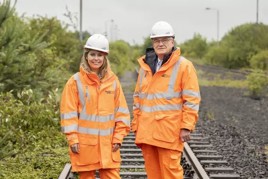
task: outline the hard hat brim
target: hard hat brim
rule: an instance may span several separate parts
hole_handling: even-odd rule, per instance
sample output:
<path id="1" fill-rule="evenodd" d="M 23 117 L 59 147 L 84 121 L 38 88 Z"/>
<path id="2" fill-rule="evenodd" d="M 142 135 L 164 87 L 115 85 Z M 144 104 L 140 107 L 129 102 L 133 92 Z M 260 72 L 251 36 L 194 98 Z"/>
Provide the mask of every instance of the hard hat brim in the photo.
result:
<path id="1" fill-rule="evenodd" d="M 103 52 L 108 54 L 110 52 L 108 50 L 104 50 L 102 49 L 89 46 L 85 45 L 84 48 L 86 49 L 90 49 L 98 51 Z"/>
<path id="2" fill-rule="evenodd" d="M 161 37 L 171 37 L 175 38 L 175 35 L 172 35 L 168 34 L 166 35 L 151 35 L 150 37 L 151 39 Z"/>

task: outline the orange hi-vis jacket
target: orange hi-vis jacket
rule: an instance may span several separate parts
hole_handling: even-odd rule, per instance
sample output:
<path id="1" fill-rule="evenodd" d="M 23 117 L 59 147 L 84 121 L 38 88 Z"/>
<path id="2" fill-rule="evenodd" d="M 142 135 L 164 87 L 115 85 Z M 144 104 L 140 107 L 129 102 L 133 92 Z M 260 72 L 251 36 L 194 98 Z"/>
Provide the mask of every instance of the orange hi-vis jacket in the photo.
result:
<path id="1" fill-rule="evenodd" d="M 63 133 L 66 134 L 69 145 L 79 143 L 79 154 L 75 154 L 69 149 L 72 166 L 72 171 L 88 171 L 103 168 L 119 168 L 121 160 L 120 155 L 120 151 L 112 152 L 112 144 L 118 143 L 122 144 L 123 138 L 130 132 L 130 116 L 126 101 L 119 81 L 115 74 L 109 69 L 105 77 L 100 81 L 96 74 L 86 72 L 81 66 L 80 71 L 71 77 L 68 81 L 63 91 L 62 96 L 60 109 L 61 115 L 61 125 Z"/>
<path id="2" fill-rule="evenodd" d="M 168 60 L 161 67 L 155 74 L 152 74 L 152 70 L 146 62 L 145 64 L 145 56 L 141 57 L 138 61 L 141 67 L 139 73 L 134 94 L 133 96 L 134 100 L 133 112 L 132 131 L 136 132 L 136 138 L 135 143 L 138 145 L 145 144 L 181 151 L 183 150 L 183 142 L 179 139 L 180 130 L 183 129 L 193 130 L 198 119 L 198 114 L 200 99 L 200 92 L 195 68 L 191 62 L 180 55 L 180 49 L 176 49 L 172 53 Z"/>

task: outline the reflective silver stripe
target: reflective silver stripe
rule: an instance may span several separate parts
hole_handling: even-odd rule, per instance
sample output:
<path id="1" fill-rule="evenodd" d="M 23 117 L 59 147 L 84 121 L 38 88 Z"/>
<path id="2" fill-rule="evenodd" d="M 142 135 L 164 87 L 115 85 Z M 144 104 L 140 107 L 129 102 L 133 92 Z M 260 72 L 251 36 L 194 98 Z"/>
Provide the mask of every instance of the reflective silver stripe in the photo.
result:
<path id="1" fill-rule="evenodd" d="M 176 98 L 181 97 L 181 92 L 172 92 L 166 93 L 168 92 L 164 92 L 162 93 L 148 94 L 147 97 L 145 93 L 141 94 L 140 97 L 141 98 L 145 98 L 149 100 L 158 99 L 165 98 L 169 99 L 170 98 Z"/>
<path id="2" fill-rule="evenodd" d="M 112 134 L 113 134 L 114 128 L 104 129 L 95 129 L 91 128 L 79 127 L 78 130 L 79 133 L 87 134 L 96 135 L 104 136 L 108 136 Z"/>
<path id="3" fill-rule="evenodd" d="M 80 118 L 78 119 L 83 120 L 93 121 L 100 122 L 107 122 L 114 119 L 114 115 L 112 114 L 111 114 L 107 116 L 102 116 L 92 115 L 88 115 L 84 113 L 81 113 L 80 116 Z"/>
<path id="4" fill-rule="evenodd" d="M 194 110 L 198 111 L 199 109 L 199 105 L 198 104 L 194 104 L 189 102 L 185 102 L 184 105 Z"/>
<path id="5" fill-rule="evenodd" d="M 65 120 L 77 117 L 78 119 L 79 114 L 75 111 L 67 113 L 61 113 L 61 119 L 64 120 Z"/>
<path id="6" fill-rule="evenodd" d="M 142 92 L 139 93 L 139 98 L 143 98 L 141 99 L 146 98 L 147 94 L 148 93 Z"/>
<path id="7" fill-rule="evenodd" d="M 140 78 L 140 84 L 139 91 L 141 91 L 143 78 L 144 78 L 144 71 L 145 73 L 144 69 L 141 68 L 140 71 L 140 76 L 139 74 Z"/>
<path id="8" fill-rule="evenodd" d="M 190 90 L 183 90 L 182 93 L 184 95 L 186 95 L 194 97 L 200 98 L 200 94 L 201 93 Z"/>
<path id="9" fill-rule="evenodd" d="M 182 105 L 180 104 L 170 104 L 166 105 L 157 105 L 149 107 L 147 106 L 143 106 L 141 107 L 141 111 L 148 112 L 148 113 L 151 112 L 161 111 L 172 110 L 180 110 L 182 109 Z"/>
<path id="10" fill-rule="evenodd" d="M 77 124 L 73 124 L 73 125 L 66 126 L 62 126 L 61 129 L 62 132 L 64 133 L 68 133 L 73 131 L 77 131 L 78 127 L 78 125 Z"/>
<path id="11" fill-rule="evenodd" d="M 77 84 L 79 97 L 80 101 L 82 105 L 82 109 L 84 109 L 85 105 L 85 99 L 84 95 L 83 88 L 79 75 L 79 72 L 77 72 L 74 76 L 74 78 Z"/>
<path id="12" fill-rule="evenodd" d="M 116 112 L 120 112 L 125 114 L 129 114 L 129 112 L 128 108 L 120 107 L 119 106 L 116 110 Z"/>
<path id="13" fill-rule="evenodd" d="M 174 92 L 174 88 L 177 77 L 177 76 L 181 62 L 184 60 L 185 60 L 185 58 L 181 56 L 180 57 L 178 61 L 177 61 L 172 71 L 172 72 L 168 86 L 168 90 L 167 92 L 168 94 Z"/>
<path id="14" fill-rule="evenodd" d="M 122 121 L 125 125 L 130 126 L 130 120 L 123 118 L 116 118 L 115 121 L 118 122 Z"/>

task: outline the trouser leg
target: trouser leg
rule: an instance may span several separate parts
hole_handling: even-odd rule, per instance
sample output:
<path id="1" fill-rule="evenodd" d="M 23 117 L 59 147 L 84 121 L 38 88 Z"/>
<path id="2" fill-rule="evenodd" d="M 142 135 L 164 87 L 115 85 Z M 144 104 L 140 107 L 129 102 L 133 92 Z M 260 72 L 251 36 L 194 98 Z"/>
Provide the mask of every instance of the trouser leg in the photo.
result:
<path id="1" fill-rule="evenodd" d="M 91 171 L 89 171 L 79 172 L 79 178 L 82 179 L 95 179 L 95 170 Z"/>
<path id="2" fill-rule="evenodd" d="M 158 152 L 156 147 L 154 146 L 149 145 L 145 144 L 142 144 L 142 147 L 141 147 L 145 163 L 145 167 L 148 179 L 164 179 L 161 177 L 159 161 L 158 156 Z"/>
<path id="3" fill-rule="evenodd" d="M 174 150 L 167 149 L 163 148 L 157 148 L 158 150 L 159 158 L 159 162 L 161 170 L 161 174 L 163 177 L 163 179 L 183 179 L 183 169 L 181 165 L 180 165 L 182 153 L 178 151 Z"/>
<path id="4" fill-rule="evenodd" d="M 120 169 L 118 168 L 112 168 L 110 169 L 99 169 L 100 179 L 121 179 L 120 174 Z"/>

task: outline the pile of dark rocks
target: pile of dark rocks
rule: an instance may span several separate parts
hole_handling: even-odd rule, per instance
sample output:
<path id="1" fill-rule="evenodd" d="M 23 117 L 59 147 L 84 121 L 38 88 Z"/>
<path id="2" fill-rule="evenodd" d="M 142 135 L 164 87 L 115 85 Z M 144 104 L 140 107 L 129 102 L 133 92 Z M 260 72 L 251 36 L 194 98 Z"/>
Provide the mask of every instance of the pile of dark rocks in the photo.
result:
<path id="1" fill-rule="evenodd" d="M 202 100 L 200 108 L 200 114 L 198 124 L 202 133 L 210 138 L 211 142 L 216 148 L 217 151 L 223 155 L 230 165 L 231 167 L 235 168 L 236 173 L 240 174 L 241 178 L 250 179 L 268 178 L 268 159 L 267 155 L 268 147 L 268 97 L 264 97 L 259 100 L 255 100 L 246 95 L 246 91 L 242 89 L 219 87 L 201 87 L 201 94 Z"/>

